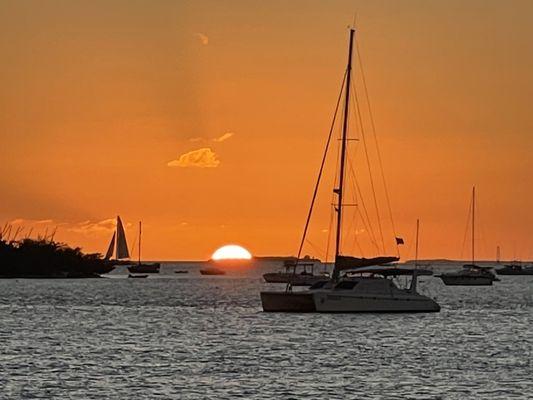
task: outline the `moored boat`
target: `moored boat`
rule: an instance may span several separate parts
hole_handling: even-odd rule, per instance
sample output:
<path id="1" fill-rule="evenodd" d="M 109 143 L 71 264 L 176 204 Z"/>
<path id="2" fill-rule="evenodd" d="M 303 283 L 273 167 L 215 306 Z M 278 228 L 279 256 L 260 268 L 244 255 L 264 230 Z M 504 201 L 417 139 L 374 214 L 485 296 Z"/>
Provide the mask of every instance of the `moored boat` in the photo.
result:
<path id="1" fill-rule="evenodd" d="M 494 282 L 499 280 L 492 272 L 490 267 L 485 267 L 473 264 L 466 264 L 461 271 L 446 272 L 435 276 L 440 278 L 446 286 L 490 286 Z"/>
<path id="2" fill-rule="evenodd" d="M 393 312 L 438 312 L 440 308 L 436 301 L 417 292 L 417 269 L 399 268 L 389 264 L 400 260 L 395 256 L 380 256 L 369 258 L 354 257 L 341 254 L 341 239 L 344 207 L 355 205 L 343 203 L 343 198 L 348 139 L 347 135 L 348 117 L 350 110 L 350 97 L 353 47 L 355 29 L 350 29 L 348 62 L 345 77 L 337 105 L 337 111 L 343 92 L 344 100 L 342 135 L 340 144 L 338 185 L 333 191 L 337 197 L 334 208 L 336 215 L 335 259 L 331 278 L 317 282 L 308 289 L 300 291 L 293 291 L 290 281 L 285 291 L 264 291 L 260 293 L 263 310 L 269 312 L 315 312 L 332 313 Z M 304 230 L 297 259 L 301 254 L 324 166 L 335 121 L 336 111 L 333 121 Z M 411 282 L 408 288 L 401 289 L 392 281 L 398 275 L 411 275 Z M 403 239 L 395 237 L 396 245 L 403 244 Z M 352 276 L 346 275 L 349 270 Z"/>
<path id="3" fill-rule="evenodd" d="M 139 220 L 139 234 L 138 255 L 138 263 L 128 267 L 128 271 L 132 273 L 145 273 L 154 274 L 160 272 L 160 263 L 141 263 L 141 252 L 142 224 Z"/>
<path id="4" fill-rule="evenodd" d="M 437 312 L 441 310 L 438 303 L 429 297 L 419 294 L 416 289 L 417 283 L 417 273 L 415 269 L 376 266 L 352 271 L 361 275 L 356 277 L 346 277 L 337 281 L 331 280 L 319 282 L 312 286 L 308 290 L 296 292 L 261 292 L 261 299 L 264 311 L 277 312 L 312 312 L 335 313 L 396 313 Z M 399 288 L 391 278 L 401 275 L 411 275 L 411 285 L 407 288 Z"/>
<path id="5" fill-rule="evenodd" d="M 464 265 L 462 270 L 442 273 L 435 276 L 440 278 L 446 286 L 491 286 L 495 282 L 499 280 L 491 270 L 493 267 L 480 266 L 475 264 L 475 222 L 476 196 L 475 187 L 472 188 L 471 213 L 471 255 L 472 263 Z"/>
<path id="6" fill-rule="evenodd" d="M 205 267 L 207 268 L 200 269 L 200 274 L 203 275 L 225 275 L 226 273 L 226 272 L 220 269 L 213 267 Z"/>
<path id="7" fill-rule="evenodd" d="M 312 262 L 308 262 L 304 261 L 300 262 L 296 260 L 286 260 L 284 263 L 284 267 L 285 271 L 267 273 L 263 274 L 263 277 L 266 282 L 273 283 L 283 283 L 285 284 L 289 283 L 293 286 L 310 286 L 325 279 L 329 279 L 329 274 L 325 271 L 315 274 L 315 264 Z M 298 268 L 303 269 L 297 273 Z"/>
<path id="8" fill-rule="evenodd" d="M 507 265 L 506 265 L 500 268 L 496 268 L 495 270 L 498 275 L 533 275 L 533 266 L 523 266 L 520 264 L 515 263 Z"/>

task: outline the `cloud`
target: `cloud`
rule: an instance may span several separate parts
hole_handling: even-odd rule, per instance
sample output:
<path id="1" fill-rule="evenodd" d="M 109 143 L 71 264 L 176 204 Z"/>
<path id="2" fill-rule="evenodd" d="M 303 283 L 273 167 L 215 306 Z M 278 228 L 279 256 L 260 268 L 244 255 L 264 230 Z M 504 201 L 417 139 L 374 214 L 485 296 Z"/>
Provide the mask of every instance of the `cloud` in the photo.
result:
<path id="1" fill-rule="evenodd" d="M 195 36 L 199 39 L 203 46 L 208 45 L 209 41 L 209 37 L 202 33 L 195 33 Z"/>
<path id="2" fill-rule="evenodd" d="M 173 160 L 167 163 L 167 166 L 172 167 L 189 167 L 210 168 L 214 168 L 219 166 L 220 162 L 217 158 L 217 155 L 213 152 L 211 148 L 202 148 L 180 155 L 177 160 Z"/>
<path id="3" fill-rule="evenodd" d="M 18 218 L 8 222 L 8 224 L 13 225 L 27 225 L 46 224 L 52 224 L 54 221 L 51 219 L 36 220 L 30 219 L 29 219 Z"/>
<path id="4" fill-rule="evenodd" d="M 110 232 L 114 231 L 115 227 L 115 219 L 111 218 L 100 221 L 94 222 L 89 220 L 72 224 L 71 226 L 67 228 L 68 231 L 76 233 L 89 234 L 93 233 Z"/>
<path id="5" fill-rule="evenodd" d="M 221 136 L 212 140 L 215 142 L 222 142 L 234 136 L 234 133 L 232 132 L 226 132 Z"/>

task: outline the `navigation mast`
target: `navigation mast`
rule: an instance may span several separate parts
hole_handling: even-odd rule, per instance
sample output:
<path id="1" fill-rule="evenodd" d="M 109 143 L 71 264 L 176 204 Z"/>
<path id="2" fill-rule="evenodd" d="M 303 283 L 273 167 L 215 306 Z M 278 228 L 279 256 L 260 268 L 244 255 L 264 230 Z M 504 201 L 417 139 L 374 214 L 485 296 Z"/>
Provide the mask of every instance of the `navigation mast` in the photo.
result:
<path id="1" fill-rule="evenodd" d="M 348 126 L 349 106 L 351 78 L 353 43 L 355 29 L 351 28 L 350 31 L 348 60 L 346 74 L 346 86 L 344 110 L 342 133 L 340 162 L 339 181 L 339 187 L 334 191 L 338 194 L 337 215 L 336 239 L 335 260 L 340 255 L 340 251 L 342 231 L 342 219 L 343 197 L 343 189 L 345 173 L 346 150 Z M 333 274 L 333 279 L 336 280 L 339 275 L 339 270 L 335 267 Z"/>

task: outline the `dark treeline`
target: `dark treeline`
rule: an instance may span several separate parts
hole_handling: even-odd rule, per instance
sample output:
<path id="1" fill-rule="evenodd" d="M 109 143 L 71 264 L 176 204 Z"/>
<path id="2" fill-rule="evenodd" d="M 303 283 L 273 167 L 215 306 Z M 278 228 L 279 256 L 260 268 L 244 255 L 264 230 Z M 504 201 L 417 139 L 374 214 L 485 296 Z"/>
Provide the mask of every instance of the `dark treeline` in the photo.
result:
<path id="1" fill-rule="evenodd" d="M 10 241 L 0 240 L 0 277 L 21 278 L 86 278 L 95 277 L 111 271 L 114 267 L 109 261 L 103 259 L 99 253 L 89 254 L 82 253 L 80 248 L 72 248 L 52 240 L 42 240 L 25 239 L 17 241 Z"/>

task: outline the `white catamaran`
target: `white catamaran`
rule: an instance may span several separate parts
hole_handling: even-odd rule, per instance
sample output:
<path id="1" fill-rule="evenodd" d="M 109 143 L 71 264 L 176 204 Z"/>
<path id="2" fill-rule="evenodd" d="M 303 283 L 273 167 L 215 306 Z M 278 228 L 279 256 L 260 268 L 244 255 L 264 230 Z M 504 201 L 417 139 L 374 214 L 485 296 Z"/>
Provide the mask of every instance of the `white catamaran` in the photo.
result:
<path id="1" fill-rule="evenodd" d="M 332 277 L 312 285 L 308 290 L 294 291 L 289 283 L 285 291 L 261 291 L 262 310 L 272 312 L 341 312 L 345 313 L 362 312 L 437 312 L 441 307 L 432 299 L 417 292 L 417 269 L 398 268 L 390 263 L 398 260 L 398 257 L 384 256 L 369 258 L 359 258 L 341 255 L 342 213 L 345 206 L 343 202 L 343 192 L 345 188 L 345 170 L 347 147 L 348 114 L 350 107 L 350 96 L 352 65 L 352 56 L 355 30 L 350 28 L 348 61 L 341 96 L 344 91 L 344 106 L 338 182 L 338 187 L 334 189 L 337 199 L 335 208 L 336 218 L 335 261 Z M 329 138 L 322 163 L 306 223 L 299 253 L 301 252 L 317 192 L 329 144 Z M 403 290 L 395 284 L 392 278 L 402 275 L 411 275 L 411 285 Z M 337 110 L 341 98 L 339 95 Z"/>

